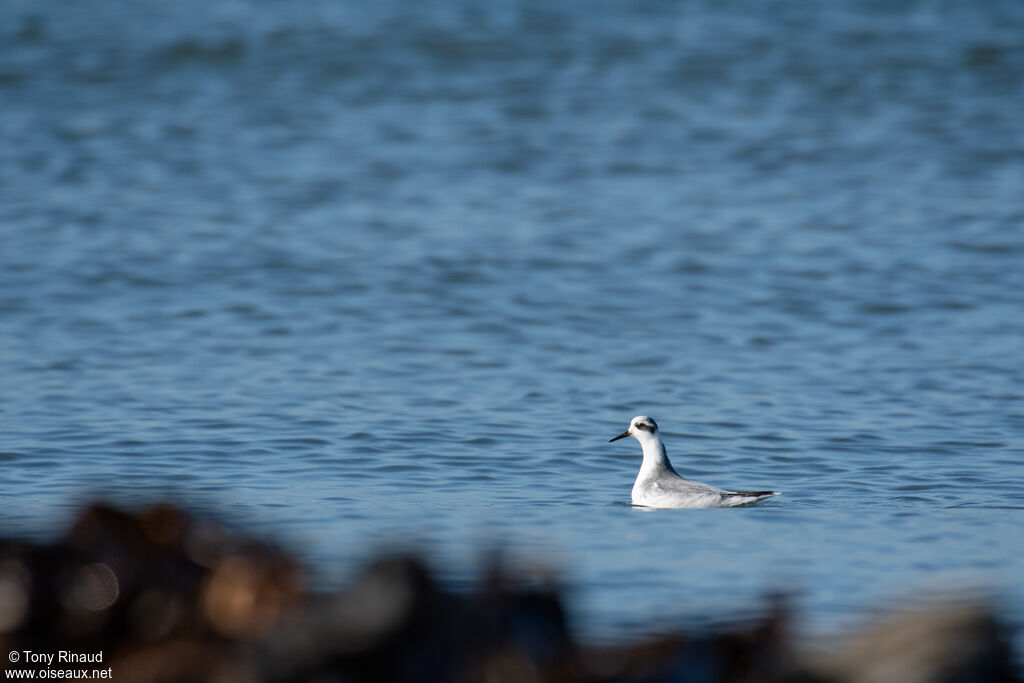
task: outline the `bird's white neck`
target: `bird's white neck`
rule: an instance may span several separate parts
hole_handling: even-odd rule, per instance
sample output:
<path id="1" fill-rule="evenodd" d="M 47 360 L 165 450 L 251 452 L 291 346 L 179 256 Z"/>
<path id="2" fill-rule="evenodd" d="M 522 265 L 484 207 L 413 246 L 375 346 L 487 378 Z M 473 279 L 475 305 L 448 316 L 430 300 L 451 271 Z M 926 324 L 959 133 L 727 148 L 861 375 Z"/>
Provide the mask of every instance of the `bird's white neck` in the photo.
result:
<path id="1" fill-rule="evenodd" d="M 665 446 L 658 434 L 651 434 L 640 440 L 643 451 L 643 461 L 638 476 L 638 480 L 657 475 L 663 471 L 675 472 L 668 458 Z"/>

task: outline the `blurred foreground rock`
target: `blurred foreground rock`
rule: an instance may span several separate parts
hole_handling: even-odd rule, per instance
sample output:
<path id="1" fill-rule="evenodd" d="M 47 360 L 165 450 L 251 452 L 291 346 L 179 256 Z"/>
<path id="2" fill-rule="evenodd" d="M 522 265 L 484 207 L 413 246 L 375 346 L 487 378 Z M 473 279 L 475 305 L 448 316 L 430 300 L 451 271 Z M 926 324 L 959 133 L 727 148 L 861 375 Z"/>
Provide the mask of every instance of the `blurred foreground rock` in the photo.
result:
<path id="1" fill-rule="evenodd" d="M 411 557 L 389 557 L 367 568 L 350 586 L 335 594 L 316 594 L 305 589 L 301 570 L 291 558 L 269 546 L 230 534 L 217 524 L 192 518 L 174 507 L 155 507 L 135 515 L 98 505 L 86 511 L 62 540 L 46 546 L 0 541 L 0 648 L 4 653 L 103 653 L 103 664 L 54 665 L 49 668 L 110 668 L 112 680 L 128 683 L 249 682 L 305 681 L 318 683 L 533 682 L 653 683 L 662 681 L 831 683 L 1017 681 L 1006 629 L 989 610 L 976 606 L 936 608 L 894 618 L 813 654 L 793 643 L 787 611 L 781 603 L 757 625 L 729 630 L 665 636 L 615 646 L 587 647 L 572 634 L 561 598 L 555 588 L 518 582 L 495 563 L 472 595 L 455 594 L 440 588 L 423 562 Z M 46 669 L 46 664 L 11 663 L 5 654 L 0 669 Z"/>
<path id="2" fill-rule="evenodd" d="M 891 617 L 867 630 L 849 637 L 832 652 L 819 657 L 815 666 L 825 680 L 849 683 L 882 683 L 890 681 L 909 683 L 988 681 L 1018 681 L 1013 669 L 1008 633 L 989 609 L 973 604 L 941 606 Z"/>

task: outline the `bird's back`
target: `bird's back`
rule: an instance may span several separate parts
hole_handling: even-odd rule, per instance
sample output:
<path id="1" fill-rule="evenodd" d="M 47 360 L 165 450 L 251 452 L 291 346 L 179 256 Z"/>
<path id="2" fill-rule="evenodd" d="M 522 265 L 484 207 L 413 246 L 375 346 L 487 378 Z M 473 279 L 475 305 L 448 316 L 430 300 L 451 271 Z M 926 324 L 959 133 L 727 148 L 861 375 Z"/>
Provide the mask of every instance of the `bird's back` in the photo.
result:
<path id="1" fill-rule="evenodd" d="M 772 491 L 759 491 L 733 492 L 687 479 L 673 472 L 661 471 L 655 476 L 637 479 L 632 491 L 632 504 L 648 507 L 673 508 L 732 507 L 751 504 L 779 494 Z"/>

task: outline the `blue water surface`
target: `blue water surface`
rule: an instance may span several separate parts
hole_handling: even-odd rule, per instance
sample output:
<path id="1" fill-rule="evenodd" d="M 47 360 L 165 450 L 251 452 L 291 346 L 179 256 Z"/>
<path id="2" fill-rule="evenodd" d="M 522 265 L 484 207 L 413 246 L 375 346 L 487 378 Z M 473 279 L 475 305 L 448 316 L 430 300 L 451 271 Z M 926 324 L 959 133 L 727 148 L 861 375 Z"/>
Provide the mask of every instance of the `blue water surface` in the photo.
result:
<path id="1" fill-rule="evenodd" d="M 1020 3 L 564 2 L 335 3 L 233 0 L 54 3 L 8 0 L 0 28 L 0 484 L 4 535 L 50 539 L 93 497 L 133 505 L 168 499 L 213 511 L 246 530 L 278 539 L 302 558 L 322 585 L 334 586 L 380 549 L 416 546 L 455 584 L 473 580 L 484 549 L 500 548 L 522 566 L 556 569 L 569 585 L 575 624 L 593 637 L 629 637 L 688 619 L 756 615 L 767 591 L 793 590 L 807 624 L 840 627 L 897 597 L 967 584 L 991 591 L 1011 622 L 1024 614 L 1024 69 L 1024 7 Z M 608 444 L 637 413 L 658 419 L 675 465 L 686 476 L 724 487 L 782 490 L 784 495 L 751 509 L 648 512 L 627 505 L 641 450 L 632 440 Z"/>

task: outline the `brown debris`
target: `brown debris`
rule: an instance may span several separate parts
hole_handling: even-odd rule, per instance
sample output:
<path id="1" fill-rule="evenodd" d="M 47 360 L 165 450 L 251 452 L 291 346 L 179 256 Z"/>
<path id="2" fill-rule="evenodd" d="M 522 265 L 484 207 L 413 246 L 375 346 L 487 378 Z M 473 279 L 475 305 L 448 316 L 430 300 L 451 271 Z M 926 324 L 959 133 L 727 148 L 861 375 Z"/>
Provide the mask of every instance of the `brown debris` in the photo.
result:
<path id="1" fill-rule="evenodd" d="M 692 683 L 955 683 L 971 681 L 1018 682 L 1006 628 L 988 609 L 976 605 L 933 608 L 896 617 L 837 643 L 826 652 L 809 653 L 794 645 L 787 606 L 780 599 L 760 622 L 746 626 L 660 636 L 616 646 L 588 647 L 573 636 L 560 594 L 552 582 L 519 581 L 495 558 L 474 594 L 462 595 L 441 589 L 424 563 L 415 557 L 388 557 L 373 564 L 348 586 L 333 595 L 307 592 L 298 563 L 274 547 L 236 536 L 210 521 L 194 519 L 178 508 L 160 505 L 134 515 L 102 505 L 87 509 L 64 537 L 50 546 L 0 541 L 0 647 L 9 652 L 101 652 L 114 680 L 131 683 L 271 683 L 293 681 L 316 683 L 654 683 L 677 681 Z M 26 667 L 1 659 L 0 669 Z"/>

